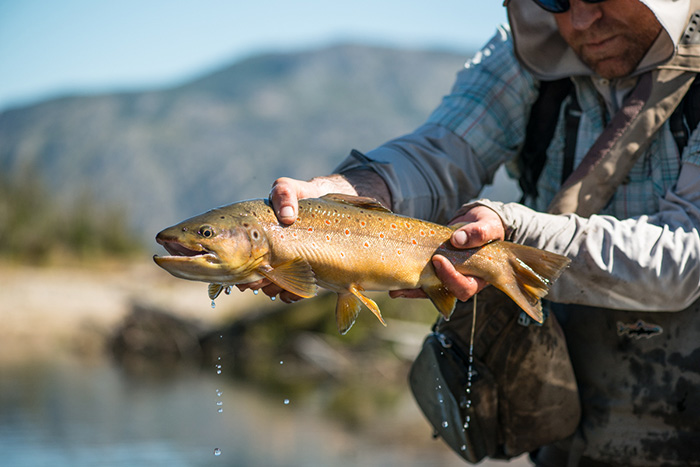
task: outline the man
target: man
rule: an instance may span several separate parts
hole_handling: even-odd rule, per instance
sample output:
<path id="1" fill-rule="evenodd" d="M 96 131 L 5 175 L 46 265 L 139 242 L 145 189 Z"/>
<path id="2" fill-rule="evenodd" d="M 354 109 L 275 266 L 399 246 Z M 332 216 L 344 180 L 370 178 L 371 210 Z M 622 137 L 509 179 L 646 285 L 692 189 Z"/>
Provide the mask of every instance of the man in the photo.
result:
<path id="1" fill-rule="evenodd" d="M 578 437 L 584 444 L 573 457 L 571 439 L 542 449 L 534 457 L 538 465 L 559 466 L 572 459 L 580 465 L 687 465 L 700 462 L 700 350 L 695 349 L 700 335 L 700 258 L 700 133 L 691 128 L 688 144 L 679 150 L 666 121 L 604 207 L 595 215 L 551 214 L 545 212 L 561 187 L 565 141 L 562 111 L 531 206 L 483 200 L 460 207 L 490 182 L 498 166 L 516 160 L 525 137 L 528 119 L 542 82 L 570 76 L 581 112 L 576 142 L 574 168 L 645 76 L 675 58 L 690 13 L 700 6 L 687 0 L 510 0 L 507 4 L 510 28 L 503 28 L 461 71 L 454 87 L 424 125 L 411 134 L 389 142 L 364 156 L 354 152 L 333 174 L 306 182 L 285 178 L 275 181 L 270 197 L 283 224 L 295 222 L 298 199 L 336 192 L 374 197 L 397 212 L 440 222 L 467 222 L 450 239 L 457 248 L 477 247 L 491 240 L 506 239 L 566 255 L 572 259 L 572 265 L 554 286 L 547 298 L 558 305 L 557 314 L 564 328 L 581 394 L 583 413 Z M 445 258 L 436 256 L 432 263 L 448 289 L 463 301 L 487 285 L 477 278 L 459 275 Z M 251 286 L 289 302 L 298 298 L 262 280 Z M 392 296 L 421 297 L 422 291 L 392 291 Z"/>

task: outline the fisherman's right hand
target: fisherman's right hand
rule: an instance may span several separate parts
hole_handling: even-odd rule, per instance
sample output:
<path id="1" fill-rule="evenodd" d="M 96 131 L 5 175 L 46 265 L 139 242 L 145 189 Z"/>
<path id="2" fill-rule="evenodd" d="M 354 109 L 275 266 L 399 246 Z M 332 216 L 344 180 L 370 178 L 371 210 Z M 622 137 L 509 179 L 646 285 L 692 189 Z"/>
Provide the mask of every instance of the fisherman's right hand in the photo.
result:
<path id="1" fill-rule="evenodd" d="M 287 225 L 294 223 L 298 216 L 298 199 L 315 198 L 331 193 L 357 194 L 354 188 L 343 176 L 335 174 L 329 176 L 319 177 L 306 181 L 285 177 L 277 179 L 273 184 L 269 197 L 273 208 L 280 222 Z M 267 295 L 271 297 L 279 296 L 284 303 L 292 303 L 303 298 L 282 289 L 265 278 L 255 282 L 237 286 L 241 290 L 251 289 L 256 290 L 260 289 Z"/>

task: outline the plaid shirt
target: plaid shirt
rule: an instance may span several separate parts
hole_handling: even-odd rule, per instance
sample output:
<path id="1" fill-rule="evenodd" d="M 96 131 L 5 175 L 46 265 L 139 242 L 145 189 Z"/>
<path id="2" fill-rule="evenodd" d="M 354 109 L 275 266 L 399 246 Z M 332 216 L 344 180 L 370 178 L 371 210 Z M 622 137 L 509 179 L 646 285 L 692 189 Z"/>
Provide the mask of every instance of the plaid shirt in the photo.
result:
<path id="1" fill-rule="evenodd" d="M 537 95 L 536 83 L 527 71 L 523 69 L 514 56 L 509 31 L 504 29 L 486 47 L 467 63 L 452 91 L 430 117 L 429 122 L 445 127 L 466 140 L 475 154 L 491 170 L 517 156 L 517 151 L 524 141 L 529 110 Z M 659 201 L 676 182 L 683 161 L 700 164 L 700 137 L 696 132 L 681 157 L 667 122 L 629 174 L 628 178 L 601 213 L 625 219 L 659 211 Z M 611 118 L 609 108 L 601 102 L 600 95 L 590 77 L 574 77 L 579 104 L 582 110 L 575 153 L 575 165 L 579 164 Z M 539 197 L 533 207 L 539 211 L 545 211 L 560 187 L 563 168 L 564 136 L 564 118 L 560 118 L 548 151 L 547 162 L 538 183 Z"/>

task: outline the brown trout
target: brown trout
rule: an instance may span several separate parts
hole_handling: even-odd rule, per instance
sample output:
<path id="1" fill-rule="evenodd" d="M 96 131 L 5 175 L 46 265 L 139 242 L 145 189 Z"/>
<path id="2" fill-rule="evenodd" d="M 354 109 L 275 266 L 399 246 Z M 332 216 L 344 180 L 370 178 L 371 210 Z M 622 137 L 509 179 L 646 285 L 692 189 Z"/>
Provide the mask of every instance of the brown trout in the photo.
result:
<path id="1" fill-rule="evenodd" d="M 457 226 L 444 226 L 392 213 L 373 199 L 334 194 L 321 198 L 300 200 L 298 219 L 291 225 L 280 225 L 268 200 L 245 201 L 218 208 L 194 217 L 161 231 L 155 238 L 172 256 L 154 256 L 155 263 L 176 277 L 210 283 L 209 296 L 214 299 L 227 287 L 266 278 L 280 287 L 304 298 L 315 296 L 319 286 L 337 293 L 336 318 L 339 331 L 344 334 L 352 327 L 363 303 L 384 324 L 379 307 L 362 292 L 421 288 L 444 317 L 449 318 L 457 300 L 443 285 L 434 272 L 431 259 L 437 253 L 451 260 L 459 272 L 481 278 L 504 292 L 534 319 L 541 323 L 543 318 L 540 300 L 570 261 L 567 257 L 534 248 L 499 240 L 475 249 L 455 249 L 448 241 Z"/>

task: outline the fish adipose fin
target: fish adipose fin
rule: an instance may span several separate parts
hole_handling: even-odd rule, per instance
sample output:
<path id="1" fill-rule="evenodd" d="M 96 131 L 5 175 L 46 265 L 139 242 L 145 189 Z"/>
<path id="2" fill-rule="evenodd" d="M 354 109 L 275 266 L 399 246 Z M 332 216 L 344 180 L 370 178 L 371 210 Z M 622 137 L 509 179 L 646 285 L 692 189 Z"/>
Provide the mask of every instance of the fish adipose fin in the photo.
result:
<path id="1" fill-rule="evenodd" d="M 274 266 L 264 266 L 259 269 L 259 273 L 280 287 L 303 298 L 309 298 L 315 296 L 317 292 L 317 286 L 314 273 L 308 262 L 301 258 L 297 258 L 291 261 Z"/>
<path id="2" fill-rule="evenodd" d="M 346 204 L 360 208 L 371 210 L 386 212 L 392 212 L 374 198 L 332 193 L 334 194 L 328 194 L 321 197 L 323 200 L 336 202 Z"/>
<path id="3" fill-rule="evenodd" d="M 455 308 L 457 299 L 447 288 L 442 285 L 437 286 L 427 287 L 423 289 L 434 305 L 447 321 L 450 317 Z"/>
<path id="4" fill-rule="evenodd" d="M 539 323 L 543 322 L 541 299 L 546 296 L 552 283 L 556 280 L 570 263 L 570 259 L 561 255 L 530 247 L 513 243 L 503 242 L 508 251 L 508 261 L 511 267 L 515 279 L 512 284 L 495 282 L 492 284 L 504 292 L 512 299 L 532 318 Z"/>

